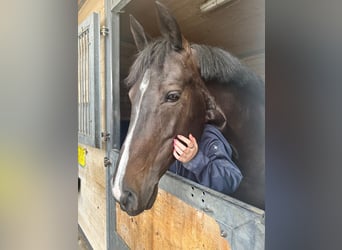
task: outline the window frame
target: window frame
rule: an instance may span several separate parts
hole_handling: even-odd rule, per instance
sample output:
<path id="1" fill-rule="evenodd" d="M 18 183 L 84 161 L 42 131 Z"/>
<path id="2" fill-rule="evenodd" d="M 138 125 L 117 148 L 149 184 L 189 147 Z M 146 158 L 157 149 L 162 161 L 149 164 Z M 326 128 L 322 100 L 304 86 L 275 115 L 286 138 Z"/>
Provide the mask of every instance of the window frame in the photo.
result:
<path id="1" fill-rule="evenodd" d="M 100 104 L 100 78 L 99 74 L 100 68 L 99 53 L 100 55 L 100 32 L 99 15 L 93 11 L 78 27 L 78 142 L 87 145 L 94 147 L 101 148 L 101 139 Z M 86 62 L 82 64 L 80 60 L 85 60 Z M 86 36 L 86 38 L 82 40 L 82 36 Z"/>

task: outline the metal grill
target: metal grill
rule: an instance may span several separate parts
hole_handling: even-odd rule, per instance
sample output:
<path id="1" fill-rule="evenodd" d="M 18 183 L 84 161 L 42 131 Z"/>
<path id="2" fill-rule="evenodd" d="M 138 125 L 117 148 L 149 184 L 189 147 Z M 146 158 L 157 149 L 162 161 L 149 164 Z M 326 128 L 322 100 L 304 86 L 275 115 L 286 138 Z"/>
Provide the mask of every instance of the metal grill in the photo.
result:
<path id="1" fill-rule="evenodd" d="M 90 46 L 89 37 L 89 29 L 88 28 L 78 36 L 78 115 L 78 130 L 80 134 L 87 136 L 92 136 L 92 132 L 90 128 L 92 123 L 92 117 L 90 117 L 90 95 L 89 76 L 90 78 L 89 71 L 89 44 Z"/>
<path id="2" fill-rule="evenodd" d="M 78 37 L 78 138 L 80 143 L 86 144 L 92 146 L 100 146 L 100 136 L 99 129 L 100 131 L 99 99 L 99 28 L 98 15 L 94 13 L 79 26 Z"/>

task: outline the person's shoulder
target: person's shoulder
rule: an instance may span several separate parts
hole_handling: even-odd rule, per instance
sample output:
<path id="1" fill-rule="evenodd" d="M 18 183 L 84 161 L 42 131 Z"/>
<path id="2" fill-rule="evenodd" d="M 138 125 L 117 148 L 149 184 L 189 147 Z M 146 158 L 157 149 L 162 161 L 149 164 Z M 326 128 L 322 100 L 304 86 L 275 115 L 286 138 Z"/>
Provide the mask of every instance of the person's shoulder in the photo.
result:
<path id="1" fill-rule="evenodd" d="M 232 149 L 229 142 L 227 140 L 222 133 L 216 126 L 209 124 L 205 124 L 205 125 L 202 137 L 202 142 L 206 144 L 204 145 L 214 145 L 218 146 L 219 145 L 223 145 L 229 153 L 231 156 Z"/>
<path id="2" fill-rule="evenodd" d="M 206 138 L 212 138 L 219 137 L 217 138 L 222 139 L 223 136 L 221 132 L 218 128 L 213 125 L 209 124 L 205 124 L 203 132 L 203 137 Z"/>
<path id="3" fill-rule="evenodd" d="M 215 126 L 210 124 L 205 124 L 204 129 L 204 133 L 211 133 L 218 134 L 222 134 L 220 130 Z"/>

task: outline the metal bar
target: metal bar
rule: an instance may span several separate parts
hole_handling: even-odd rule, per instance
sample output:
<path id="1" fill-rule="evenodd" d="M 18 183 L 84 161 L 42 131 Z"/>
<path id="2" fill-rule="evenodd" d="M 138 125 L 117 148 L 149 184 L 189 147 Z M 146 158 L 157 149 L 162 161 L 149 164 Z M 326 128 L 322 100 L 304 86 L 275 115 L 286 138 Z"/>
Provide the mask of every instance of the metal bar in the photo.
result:
<path id="1" fill-rule="evenodd" d="M 101 95 L 100 72 L 100 23 L 98 14 L 94 13 L 93 20 L 94 24 L 93 27 L 93 35 L 92 44 L 94 60 L 93 61 L 94 67 L 92 67 L 93 71 L 93 78 L 92 95 L 92 104 L 93 106 L 91 110 L 92 111 L 91 116 L 93 120 L 91 129 L 93 134 L 92 135 L 94 139 L 94 144 L 97 148 L 101 148 Z"/>
<path id="2" fill-rule="evenodd" d="M 109 33 L 105 40 L 105 54 L 106 82 L 106 86 L 105 84 L 106 92 L 105 106 L 106 108 L 106 131 L 112 132 L 113 125 L 112 122 L 113 117 L 112 114 L 112 98 L 113 100 L 112 91 L 112 32 Z M 106 168 L 106 242 L 108 250 L 114 249 L 115 239 L 113 235 L 116 230 L 116 219 L 115 204 L 113 201 L 111 190 L 111 179 L 113 171 L 110 166 Z M 106 25 L 109 29 L 111 31 L 112 28 L 112 13 L 108 7 L 111 0 L 106 0 L 105 3 L 106 21 Z M 112 138 L 106 141 L 106 149 L 107 157 L 109 157 L 110 151 L 112 148 Z"/>
<path id="3" fill-rule="evenodd" d="M 84 46 L 84 80 L 83 101 L 84 122 L 84 133 L 87 137 L 87 117 L 86 102 L 87 86 L 88 74 L 88 70 L 87 66 L 88 62 L 87 47 L 87 30 L 84 34 L 83 40 Z"/>
<path id="4" fill-rule="evenodd" d="M 112 11 L 112 0 L 105 0 L 106 24 L 109 30 L 109 34 L 105 37 L 106 61 L 105 59 L 106 75 L 106 131 L 109 131 L 110 135 L 110 139 L 106 143 L 107 157 L 111 159 L 112 165 L 106 168 L 106 194 L 107 200 L 106 205 L 107 215 L 106 222 L 107 244 L 107 249 L 129 249 L 125 243 L 117 233 L 116 228 L 116 205 L 111 192 L 111 179 L 115 171 L 117 158 L 119 154 L 120 142 L 120 66 L 120 62 L 119 58 L 120 54 L 120 18 L 119 14 Z"/>
<path id="5" fill-rule="evenodd" d="M 80 79 L 81 75 L 80 66 L 80 38 L 78 35 L 78 132 L 80 132 Z"/>
<path id="6" fill-rule="evenodd" d="M 114 117 L 112 130 L 111 132 L 112 144 L 112 148 L 116 149 L 120 149 L 120 122 L 121 118 L 120 107 L 120 54 L 120 18 L 119 14 L 114 13 L 113 16 L 113 30 L 112 34 L 115 34 L 115 37 L 113 37 L 113 45 L 112 58 L 116 58 L 113 62 L 113 93 L 112 106 L 113 108 L 111 117 Z"/>
<path id="7" fill-rule="evenodd" d="M 86 57 L 85 64 L 86 69 L 85 88 L 85 118 L 86 116 L 85 122 L 86 120 L 85 127 L 85 133 L 86 135 L 91 136 L 90 131 L 90 116 L 89 111 L 90 113 L 89 102 L 89 83 L 91 79 L 90 78 L 89 63 L 90 65 L 89 54 L 89 30 L 88 30 L 85 35 L 85 45 L 86 43 L 85 50 L 86 48 L 85 57 Z"/>
<path id="8" fill-rule="evenodd" d="M 87 32 L 85 32 L 84 35 L 83 39 L 84 49 L 84 79 L 83 83 L 84 85 L 83 94 L 83 105 L 84 121 L 83 119 L 84 125 L 84 134 L 87 135 L 87 121 L 86 104 L 86 100 L 87 82 L 88 77 L 87 66 L 87 59 L 88 61 L 87 54 L 87 42 L 86 44 L 87 38 Z"/>
<path id="9" fill-rule="evenodd" d="M 120 13 L 125 6 L 130 2 L 132 1 L 130 0 L 112 0 L 111 3 L 111 8 L 113 13 Z"/>
<path id="10" fill-rule="evenodd" d="M 80 39 L 81 57 L 81 73 L 80 90 L 81 88 L 80 97 L 80 110 L 81 108 L 80 118 L 81 122 L 80 123 L 80 133 L 83 134 L 83 88 L 84 70 L 84 66 L 83 64 L 84 60 L 83 43 L 83 35 L 82 33 Z"/>
<path id="11" fill-rule="evenodd" d="M 82 67 L 82 41 L 80 36 L 79 38 L 79 48 L 80 52 L 79 63 L 80 76 L 79 81 L 79 86 L 80 90 L 79 95 L 79 110 L 80 108 L 79 117 L 79 133 L 83 132 L 82 131 L 82 127 L 81 122 L 82 124 L 82 117 L 81 119 L 82 113 L 81 101 L 82 87 L 81 83 L 82 81 L 82 72 L 83 74 Z"/>
<path id="12" fill-rule="evenodd" d="M 83 63 L 84 75 L 82 83 L 83 85 L 82 97 L 82 101 L 83 119 L 83 133 L 86 134 L 86 122 L 85 105 L 85 85 L 87 76 L 86 73 L 86 47 L 85 38 L 86 34 L 84 34 L 83 37 Z"/>
<path id="13" fill-rule="evenodd" d="M 88 100 L 87 101 L 87 134 L 89 142 L 90 145 L 95 146 L 94 121 L 94 91 L 95 85 L 94 68 L 99 66 L 100 65 L 96 65 L 95 61 L 94 52 L 95 46 L 93 40 L 94 40 L 94 36 L 95 20 L 96 15 L 97 14 L 93 13 L 90 19 L 89 29 L 87 35 L 87 50 L 88 48 L 87 57 L 88 72 L 87 75 L 87 87 L 88 85 L 87 96 Z"/>
<path id="14" fill-rule="evenodd" d="M 83 64 L 82 62 L 83 67 L 83 71 L 82 88 L 82 130 L 83 134 L 86 134 L 85 129 L 86 122 L 85 121 L 86 117 L 85 116 L 85 89 L 86 73 L 86 68 L 85 66 L 86 62 L 85 45 L 85 34 L 84 32 L 82 39 L 82 46 L 83 50 L 82 55 L 83 55 L 82 58 Z"/>

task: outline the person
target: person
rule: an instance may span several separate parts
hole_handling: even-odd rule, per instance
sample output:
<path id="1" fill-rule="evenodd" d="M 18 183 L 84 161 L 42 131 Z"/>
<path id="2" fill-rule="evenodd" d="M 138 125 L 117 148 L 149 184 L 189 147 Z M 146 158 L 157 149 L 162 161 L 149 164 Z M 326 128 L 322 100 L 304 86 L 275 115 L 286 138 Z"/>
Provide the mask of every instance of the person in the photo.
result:
<path id="1" fill-rule="evenodd" d="M 169 168 L 170 171 L 196 182 L 200 184 L 213 189 L 222 193 L 229 194 L 233 193 L 238 187 L 243 177 L 239 169 L 232 160 L 232 148 L 219 130 L 214 125 L 206 124 L 202 135 L 199 144 L 197 143 L 196 138 L 189 134 L 189 138 L 179 134 L 174 140 L 174 147 L 173 154 L 176 160 Z"/>

